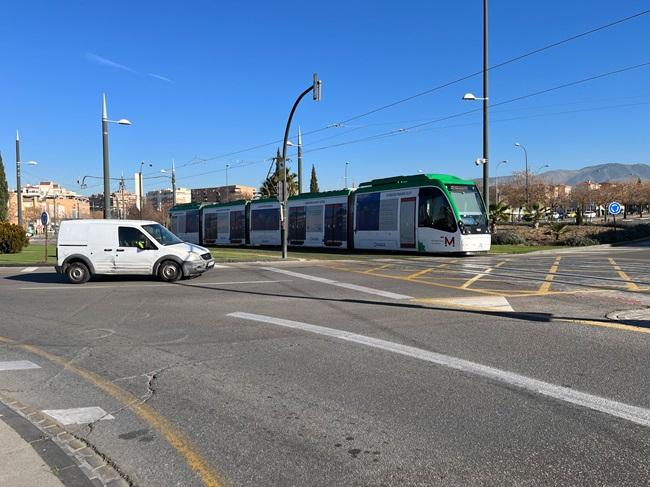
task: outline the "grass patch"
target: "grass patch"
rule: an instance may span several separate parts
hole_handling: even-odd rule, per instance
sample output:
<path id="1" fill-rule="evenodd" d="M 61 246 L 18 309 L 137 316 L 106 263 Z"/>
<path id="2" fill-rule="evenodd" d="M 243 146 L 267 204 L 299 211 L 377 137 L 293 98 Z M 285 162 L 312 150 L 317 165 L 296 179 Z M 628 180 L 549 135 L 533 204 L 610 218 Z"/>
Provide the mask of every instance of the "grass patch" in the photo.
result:
<path id="1" fill-rule="evenodd" d="M 542 250 L 551 250 L 553 249 L 568 248 L 563 246 L 557 245 L 495 245 L 493 244 L 489 253 L 492 254 L 520 254 L 532 252 Z"/>
<path id="2" fill-rule="evenodd" d="M 47 264 L 52 265 L 56 264 L 56 244 L 48 244 L 48 255 L 47 262 L 45 262 L 45 244 L 33 243 L 24 248 L 21 252 L 13 254 L 0 254 L 0 265 L 23 265 L 27 266 L 30 265 Z"/>

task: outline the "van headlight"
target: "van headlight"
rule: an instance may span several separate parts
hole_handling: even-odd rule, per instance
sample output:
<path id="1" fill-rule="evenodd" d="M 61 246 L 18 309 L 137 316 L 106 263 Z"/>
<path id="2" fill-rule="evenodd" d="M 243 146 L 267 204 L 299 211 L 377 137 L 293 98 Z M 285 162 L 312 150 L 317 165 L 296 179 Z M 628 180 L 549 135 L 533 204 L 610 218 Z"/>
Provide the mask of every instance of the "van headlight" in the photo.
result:
<path id="1" fill-rule="evenodd" d="M 190 253 L 188 259 L 190 261 L 194 261 L 194 262 L 203 260 L 201 259 L 203 258 L 199 255 L 201 254 L 194 253 Z"/>

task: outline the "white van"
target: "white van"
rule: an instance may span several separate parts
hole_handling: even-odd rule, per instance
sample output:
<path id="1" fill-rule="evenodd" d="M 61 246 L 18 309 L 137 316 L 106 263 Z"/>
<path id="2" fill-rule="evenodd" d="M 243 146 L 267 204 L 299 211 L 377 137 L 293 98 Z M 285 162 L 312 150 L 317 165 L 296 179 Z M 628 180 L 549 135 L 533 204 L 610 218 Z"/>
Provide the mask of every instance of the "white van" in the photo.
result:
<path id="1" fill-rule="evenodd" d="M 210 253 L 206 248 L 184 242 L 162 225 L 153 221 L 131 220 L 109 220 L 68 220 L 61 222 L 57 242 L 57 260 L 56 271 L 67 276 L 71 283 L 78 284 L 86 282 L 92 275 L 107 274 L 127 274 L 156 275 L 165 281 L 171 282 L 183 277 L 196 276 L 214 267 L 214 261 Z"/>

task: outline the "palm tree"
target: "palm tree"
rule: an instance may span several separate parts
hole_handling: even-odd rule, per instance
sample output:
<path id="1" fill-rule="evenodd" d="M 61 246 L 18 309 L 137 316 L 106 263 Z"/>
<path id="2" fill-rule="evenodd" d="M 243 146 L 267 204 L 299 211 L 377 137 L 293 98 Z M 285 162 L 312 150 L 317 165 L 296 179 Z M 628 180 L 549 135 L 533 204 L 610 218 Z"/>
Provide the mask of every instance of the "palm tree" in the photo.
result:
<path id="1" fill-rule="evenodd" d="M 539 203 L 532 203 L 525 208 L 524 220 L 532 223 L 535 229 L 539 228 L 539 224 L 542 217 L 545 213 L 547 209 L 542 207 Z"/>
<path id="2" fill-rule="evenodd" d="M 273 173 L 269 175 L 260 187 L 259 191 L 261 198 L 277 197 L 278 180 L 279 182 L 281 178 L 276 165 L 276 168 Z M 296 173 L 292 172 L 287 165 L 287 182 L 289 194 L 291 196 L 298 194 L 298 182 Z M 277 161 L 281 156 L 278 148 L 276 159 Z"/>
<path id="3" fill-rule="evenodd" d="M 502 223 L 508 221 L 508 214 L 507 216 L 508 205 L 502 202 L 498 202 L 498 203 L 490 205 L 489 209 L 490 229 L 491 233 L 495 233 L 497 223 Z"/>
<path id="4" fill-rule="evenodd" d="M 568 230 L 568 224 L 559 222 L 551 222 L 548 224 L 549 228 L 549 233 L 554 236 L 555 241 L 558 241 L 560 236 Z"/>

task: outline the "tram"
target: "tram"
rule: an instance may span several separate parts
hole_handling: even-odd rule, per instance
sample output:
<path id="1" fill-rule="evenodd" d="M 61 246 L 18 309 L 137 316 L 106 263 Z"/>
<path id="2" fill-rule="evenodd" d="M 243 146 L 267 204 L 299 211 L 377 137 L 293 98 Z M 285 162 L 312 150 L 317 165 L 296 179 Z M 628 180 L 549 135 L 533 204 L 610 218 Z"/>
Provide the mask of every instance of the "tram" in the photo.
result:
<path id="1" fill-rule="evenodd" d="M 293 247 L 361 249 L 423 253 L 472 253 L 489 251 L 491 239 L 487 216 L 481 195 L 474 182 L 443 174 L 420 174 L 371 180 L 361 184 L 357 189 L 301 194 L 288 198 L 288 244 Z M 185 240 L 204 245 L 280 246 L 280 204 L 275 198 L 249 201 L 242 200 L 218 204 L 191 204 L 177 205 L 170 210 L 172 231 Z"/>

